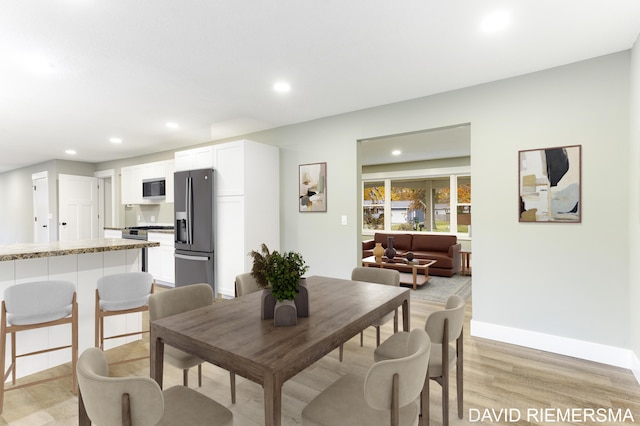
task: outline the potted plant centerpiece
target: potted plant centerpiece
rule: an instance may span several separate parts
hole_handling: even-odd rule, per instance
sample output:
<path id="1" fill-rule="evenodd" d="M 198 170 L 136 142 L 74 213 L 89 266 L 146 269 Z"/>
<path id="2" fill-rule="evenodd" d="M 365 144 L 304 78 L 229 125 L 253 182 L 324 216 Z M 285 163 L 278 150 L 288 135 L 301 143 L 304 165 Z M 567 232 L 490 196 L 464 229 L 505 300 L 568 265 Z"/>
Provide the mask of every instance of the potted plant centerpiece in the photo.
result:
<path id="1" fill-rule="evenodd" d="M 298 316 L 309 316 L 308 292 L 306 286 L 300 284 L 303 276 L 308 269 L 303 258 L 299 253 L 291 251 L 281 253 L 277 251 L 270 252 L 266 245 L 262 244 L 260 252 L 254 250 L 249 254 L 253 257 L 252 275 L 263 290 L 262 318 L 267 319 L 274 317 L 274 325 L 296 325 Z M 271 307 L 272 302 L 276 307 Z"/>

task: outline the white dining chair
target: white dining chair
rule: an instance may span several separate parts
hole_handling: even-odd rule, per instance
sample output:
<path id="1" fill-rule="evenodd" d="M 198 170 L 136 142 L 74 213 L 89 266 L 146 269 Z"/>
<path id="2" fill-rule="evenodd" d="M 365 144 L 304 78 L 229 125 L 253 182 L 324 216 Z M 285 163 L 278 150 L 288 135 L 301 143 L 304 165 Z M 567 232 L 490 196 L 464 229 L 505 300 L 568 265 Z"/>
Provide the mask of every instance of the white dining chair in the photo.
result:
<path id="1" fill-rule="evenodd" d="M 212 288 L 209 284 L 203 283 L 199 283 L 167 290 L 153 294 L 149 300 L 149 319 L 153 321 L 188 311 L 211 305 L 214 301 Z M 202 386 L 202 368 L 203 360 L 195 356 L 165 344 L 164 351 L 164 357 L 165 361 L 177 368 L 183 370 L 183 385 L 188 387 L 188 373 L 191 368 L 197 366 L 198 368 L 198 386 Z M 232 403 L 236 403 L 235 373 L 230 372 L 230 381 L 231 397 Z"/>
<path id="2" fill-rule="evenodd" d="M 417 425 L 419 413 L 418 397 L 421 393 L 426 379 L 431 343 L 424 329 L 418 328 L 411 331 L 407 342 L 399 350 L 403 356 L 395 359 L 376 362 L 370 367 L 365 377 L 349 374 L 343 376 L 314 398 L 302 411 L 302 425 L 356 425 L 379 426 Z"/>
<path id="3" fill-rule="evenodd" d="M 185 386 L 174 386 L 163 391 L 155 381 L 148 377 L 110 377 L 109 366 L 103 352 L 97 348 L 90 348 L 83 352 L 78 361 L 77 371 L 79 383 L 79 422 L 81 426 L 93 423 L 100 425 L 195 425 L 229 426 L 233 424 L 233 415 L 231 411 L 214 400 Z"/>

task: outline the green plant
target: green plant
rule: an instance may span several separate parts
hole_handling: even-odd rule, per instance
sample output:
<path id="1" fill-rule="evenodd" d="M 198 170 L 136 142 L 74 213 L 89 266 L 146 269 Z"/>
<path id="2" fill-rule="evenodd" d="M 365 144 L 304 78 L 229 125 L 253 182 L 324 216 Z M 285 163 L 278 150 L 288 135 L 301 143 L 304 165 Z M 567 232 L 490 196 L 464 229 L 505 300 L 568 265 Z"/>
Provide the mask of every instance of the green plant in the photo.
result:
<path id="1" fill-rule="evenodd" d="M 286 300 L 293 300 L 298 292 L 300 278 L 306 273 L 308 269 L 302 256 L 296 252 L 287 252 L 281 253 L 277 251 L 270 252 L 267 246 L 263 243 L 259 251 L 253 250 L 249 254 L 253 259 L 253 263 L 251 273 L 256 280 L 257 284 L 263 289 L 270 288 L 275 299 L 279 301 Z"/>
<path id="2" fill-rule="evenodd" d="M 276 301 L 293 300 L 296 296 L 298 292 L 300 279 L 308 269 L 302 256 L 296 252 L 287 252 L 281 253 L 274 251 L 269 255 L 268 262 L 268 266 L 266 269 L 266 276 L 271 286 L 271 291 Z"/>

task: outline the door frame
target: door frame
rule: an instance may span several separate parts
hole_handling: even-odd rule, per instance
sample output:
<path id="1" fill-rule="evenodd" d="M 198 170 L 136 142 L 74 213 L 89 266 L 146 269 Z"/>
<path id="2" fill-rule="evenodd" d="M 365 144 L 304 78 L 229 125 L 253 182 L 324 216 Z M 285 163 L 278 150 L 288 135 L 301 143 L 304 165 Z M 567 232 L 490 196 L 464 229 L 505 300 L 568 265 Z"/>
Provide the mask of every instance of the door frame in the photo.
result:
<path id="1" fill-rule="evenodd" d="M 52 220 L 51 212 L 49 188 L 49 182 L 48 171 L 41 171 L 43 172 L 33 173 L 32 175 L 33 197 L 32 195 L 33 203 L 32 210 L 34 219 L 33 226 L 33 241 L 41 243 L 52 241 L 51 228 L 51 218 Z M 42 223 L 35 220 L 37 216 L 37 204 L 35 186 L 36 188 L 36 180 L 46 179 L 46 183 L 45 187 L 46 191 L 46 200 L 47 210 L 46 214 L 47 230 L 47 241 L 36 241 L 38 234 L 40 224 Z"/>
<path id="2" fill-rule="evenodd" d="M 94 177 L 98 178 L 99 188 L 99 228 L 110 227 L 119 228 L 119 217 L 116 196 L 116 188 L 120 186 L 115 183 L 115 169 L 108 169 L 94 172 Z M 104 218 L 106 218 L 104 201 L 105 197 L 104 188 L 105 187 L 104 182 L 107 178 L 111 180 L 111 194 L 105 194 L 110 197 L 111 201 L 111 223 L 105 223 Z"/>

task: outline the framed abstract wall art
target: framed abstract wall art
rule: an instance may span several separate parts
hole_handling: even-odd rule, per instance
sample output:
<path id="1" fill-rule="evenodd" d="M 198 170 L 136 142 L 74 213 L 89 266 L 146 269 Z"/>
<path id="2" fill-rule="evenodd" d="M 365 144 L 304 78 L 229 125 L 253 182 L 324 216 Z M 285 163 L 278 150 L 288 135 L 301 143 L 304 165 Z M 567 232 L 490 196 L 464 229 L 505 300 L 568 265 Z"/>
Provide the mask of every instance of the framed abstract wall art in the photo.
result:
<path id="1" fill-rule="evenodd" d="M 304 164 L 299 166 L 299 212 L 327 212 L 327 167 L 326 162 L 322 163 Z"/>
<path id="2" fill-rule="evenodd" d="M 581 145 L 519 151 L 519 222 L 538 222 L 581 223 Z"/>

